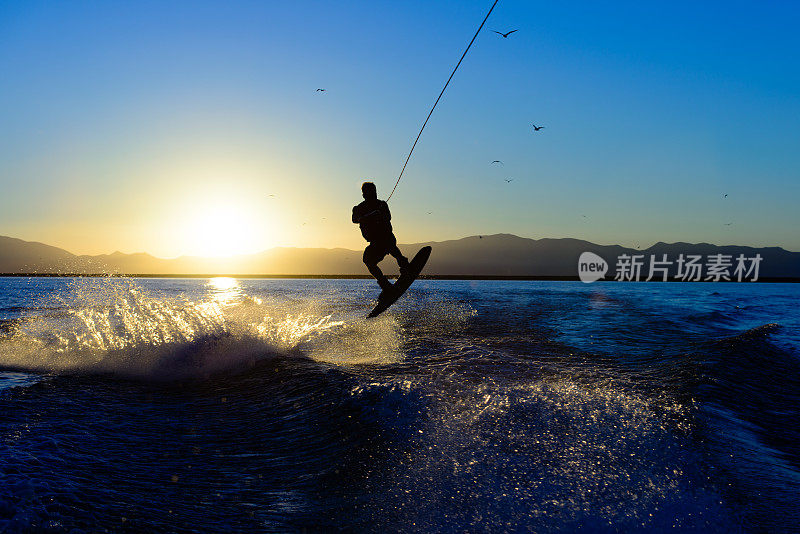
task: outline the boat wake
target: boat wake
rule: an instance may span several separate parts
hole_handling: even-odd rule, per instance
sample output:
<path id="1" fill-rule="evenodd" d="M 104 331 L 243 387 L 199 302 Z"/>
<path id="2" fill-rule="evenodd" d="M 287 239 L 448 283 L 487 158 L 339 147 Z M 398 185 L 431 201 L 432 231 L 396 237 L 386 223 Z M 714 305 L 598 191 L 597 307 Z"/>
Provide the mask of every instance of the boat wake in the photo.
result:
<path id="1" fill-rule="evenodd" d="M 396 323 L 389 318 L 367 324 L 355 316 L 336 318 L 317 303 L 264 302 L 261 298 L 240 294 L 234 300 L 214 297 L 197 302 L 182 296 L 167 296 L 151 293 L 129 280 L 102 283 L 73 288 L 70 299 L 61 306 L 32 307 L 17 319 L 4 321 L 0 334 L 0 369 L 56 374 L 100 374 L 132 379 L 163 381 L 202 379 L 221 373 L 236 373 L 249 369 L 259 361 L 280 356 L 306 357 L 334 364 L 388 363 L 398 359 L 401 338 Z"/>

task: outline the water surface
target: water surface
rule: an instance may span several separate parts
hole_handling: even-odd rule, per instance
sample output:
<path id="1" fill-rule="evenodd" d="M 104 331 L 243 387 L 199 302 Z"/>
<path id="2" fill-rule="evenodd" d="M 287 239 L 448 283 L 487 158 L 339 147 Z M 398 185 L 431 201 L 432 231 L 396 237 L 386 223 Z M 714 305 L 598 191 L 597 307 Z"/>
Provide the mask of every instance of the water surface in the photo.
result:
<path id="1" fill-rule="evenodd" d="M 313 531 L 467 531 L 706 532 L 793 531 L 800 522 L 800 339 L 799 286 L 786 284 L 667 284 L 477 281 L 418 281 L 398 304 L 377 320 L 363 320 L 377 291 L 369 280 L 248 280 L 0 278 L 0 531 L 260 532 Z"/>

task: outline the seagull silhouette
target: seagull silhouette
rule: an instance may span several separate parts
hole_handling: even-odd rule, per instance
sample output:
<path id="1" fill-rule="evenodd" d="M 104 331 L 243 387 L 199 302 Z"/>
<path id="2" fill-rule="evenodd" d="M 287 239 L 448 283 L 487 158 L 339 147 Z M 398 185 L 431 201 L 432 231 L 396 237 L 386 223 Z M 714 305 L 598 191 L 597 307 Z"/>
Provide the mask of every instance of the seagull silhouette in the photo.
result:
<path id="1" fill-rule="evenodd" d="M 509 183 L 513 181 L 513 178 L 509 178 L 511 179 L 505 179 L 506 182 Z"/>
<path id="2" fill-rule="evenodd" d="M 534 124 L 532 124 L 534 131 L 538 131 L 537 132 L 542 129 L 546 127 L 542 126 L 537 126 Z"/>
<path id="3" fill-rule="evenodd" d="M 490 163 L 492 164 L 498 163 L 502 165 L 503 165 L 505 164 L 501 161 L 499 160 L 495 160 Z"/>
<path id="4" fill-rule="evenodd" d="M 728 196 L 728 194 L 724 194 L 724 198 L 727 198 Z"/>
<path id="5" fill-rule="evenodd" d="M 730 226 L 734 223 L 727 223 L 723 224 L 726 226 Z"/>
<path id="6" fill-rule="evenodd" d="M 508 37 L 510 34 L 515 32 L 519 30 L 515 29 L 505 33 L 503 33 L 499 31 L 493 30 L 493 31 L 504 38 L 508 38 Z"/>
<path id="7" fill-rule="evenodd" d="M 322 88 L 317 88 L 315 92 L 326 92 L 326 89 Z"/>

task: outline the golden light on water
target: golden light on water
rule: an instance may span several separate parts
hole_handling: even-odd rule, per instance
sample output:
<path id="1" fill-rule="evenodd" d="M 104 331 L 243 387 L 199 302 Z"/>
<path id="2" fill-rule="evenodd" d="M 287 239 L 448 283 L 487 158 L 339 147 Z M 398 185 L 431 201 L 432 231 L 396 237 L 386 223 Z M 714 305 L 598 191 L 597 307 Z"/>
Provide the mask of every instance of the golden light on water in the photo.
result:
<path id="1" fill-rule="evenodd" d="M 239 284 L 235 278 L 227 277 L 217 277 L 209 279 L 208 285 L 214 289 L 220 291 L 227 291 L 232 289 L 238 287 Z"/>
<path id="2" fill-rule="evenodd" d="M 228 277 L 217 277 L 209 279 L 207 285 L 212 293 L 213 300 L 219 304 L 229 304 L 234 302 L 242 296 L 242 291 L 238 281 L 236 279 Z"/>

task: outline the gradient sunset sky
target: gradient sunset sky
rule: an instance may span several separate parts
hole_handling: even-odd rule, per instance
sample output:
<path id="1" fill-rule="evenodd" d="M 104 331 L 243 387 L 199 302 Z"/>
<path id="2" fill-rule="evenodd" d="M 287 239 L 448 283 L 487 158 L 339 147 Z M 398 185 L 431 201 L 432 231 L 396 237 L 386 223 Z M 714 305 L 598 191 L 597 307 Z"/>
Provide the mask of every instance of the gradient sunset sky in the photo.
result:
<path id="1" fill-rule="evenodd" d="M 361 248 L 365 244 L 349 217 L 363 179 L 376 181 L 380 198 L 388 194 L 427 112 L 492 1 L 411 1 L 41 2 L 0 0 L 0 234 L 57 245 L 75 253 L 146 252 L 163 257 L 257 252 L 276 245 Z M 645 247 L 660 240 L 800 248 L 800 31 L 800 4 L 789 2 L 548 2 L 501 0 L 433 115 L 390 205 L 398 241 L 406 243 L 506 232 L 528 237 L 576 237 L 600 243 Z M 491 31 L 519 29 L 506 40 Z M 534 135 L 531 122 L 546 126 Z"/>

